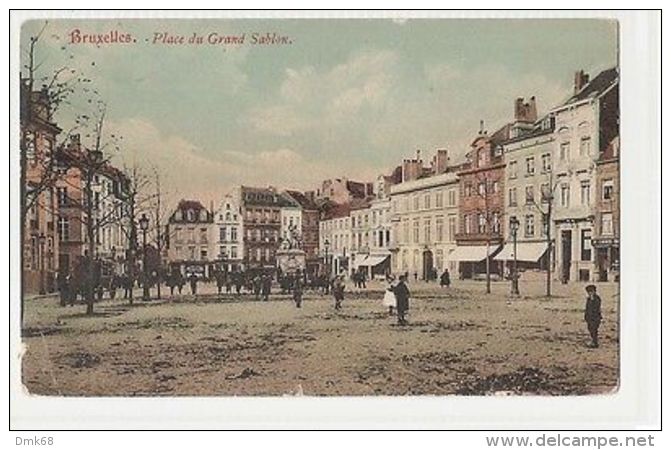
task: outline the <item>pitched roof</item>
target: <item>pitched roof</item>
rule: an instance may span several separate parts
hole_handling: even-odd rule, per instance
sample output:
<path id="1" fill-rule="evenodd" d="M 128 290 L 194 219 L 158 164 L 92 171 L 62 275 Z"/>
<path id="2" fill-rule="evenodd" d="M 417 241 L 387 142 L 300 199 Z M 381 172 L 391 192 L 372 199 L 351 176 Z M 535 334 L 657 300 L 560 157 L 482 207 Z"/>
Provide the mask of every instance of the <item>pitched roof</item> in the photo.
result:
<path id="1" fill-rule="evenodd" d="M 287 190 L 286 193 L 291 199 L 300 205 L 303 209 L 310 210 L 314 210 L 319 209 L 315 202 L 303 193 L 299 191 L 291 190 Z"/>
<path id="2" fill-rule="evenodd" d="M 611 68 L 601 72 L 592 80 L 585 85 L 580 91 L 569 98 L 563 105 L 567 105 L 582 100 L 599 96 L 604 92 L 612 85 L 618 81 L 619 77 L 619 73 L 617 68 Z"/>

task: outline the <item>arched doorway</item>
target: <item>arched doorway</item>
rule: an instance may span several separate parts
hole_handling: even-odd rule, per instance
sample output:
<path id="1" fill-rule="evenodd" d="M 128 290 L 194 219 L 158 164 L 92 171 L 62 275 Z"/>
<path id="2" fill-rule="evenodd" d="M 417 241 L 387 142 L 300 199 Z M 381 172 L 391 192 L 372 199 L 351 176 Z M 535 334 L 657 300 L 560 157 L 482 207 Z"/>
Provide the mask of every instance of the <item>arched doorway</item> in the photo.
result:
<path id="1" fill-rule="evenodd" d="M 430 280 L 433 272 L 434 267 L 434 263 L 433 254 L 431 250 L 427 249 L 423 251 L 423 273 L 422 278 L 425 280 Z"/>

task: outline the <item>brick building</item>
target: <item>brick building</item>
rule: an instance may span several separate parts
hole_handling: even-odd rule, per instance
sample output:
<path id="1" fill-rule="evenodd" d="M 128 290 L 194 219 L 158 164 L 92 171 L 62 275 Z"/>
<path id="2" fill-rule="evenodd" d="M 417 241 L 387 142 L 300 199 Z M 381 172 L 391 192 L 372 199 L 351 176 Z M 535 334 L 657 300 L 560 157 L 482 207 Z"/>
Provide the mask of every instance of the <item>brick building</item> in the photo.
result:
<path id="1" fill-rule="evenodd" d="M 168 262 L 171 270 L 179 270 L 185 278 L 193 274 L 202 278 L 211 278 L 214 264 L 218 255 L 211 255 L 210 250 L 210 243 L 216 239 L 212 236 L 214 219 L 212 212 L 207 210 L 198 200 L 181 200 L 177 207 L 168 219 L 166 234 Z"/>
<path id="2" fill-rule="evenodd" d="M 305 252 L 306 262 L 306 270 L 308 274 L 318 274 L 320 264 L 319 249 L 319 208 L 314 200 L 313 196 L 307 195 L 299 191 L 293 190 L 288 190 L 284 193 L 291 198 L 294 202 L 300 206 L 301 212 L 301 225 L 300 229 L 301 243 L 301 249 Z"/>
<path id="3" fill-rule="evenodd" d="M 462 278 L 470 278 L 485 271 L 488 257 L 490 260 L 490 273 L 500 272 L 500 265 L 493 262 L 492 258 L 499 250 L 503 241 L 502 221 L 504 213 L 504 188 L 505 164 L 503 154 L 502 143 L 510 138 L 511 124 L 507 124 L 489 136 L 481 125 L 481 130 L 472 143 L 470 151 L 466 155 L 467 160 L 462 170 L 458 173 L 460 186 L 459 207 L 459 231 L 456 236 L 457 248 L 447 257 L 451 260 L 459 263 L 459 273 Z"/>
<path id="4" fill-rule="evenodd" d="M 44 91 L 30 92 L 30 87 L 26 80 L 21 80 L 20 129 L 21 161 L 23 178 L 22 183 L 25 190 L 22 196 L 23 205 L 22 256 L 22 272 L 23 292 L 28 294 L 45 293 L 55 290 L 55 276 L 58 270 L 58 262 L 59 246 L 56 229 L 57 211 L 54 187 L 51 181 L 53 166 L 53 151 L 56 146 L 56 137 L 62 131 L 50 118 L 48 93 Z"/>

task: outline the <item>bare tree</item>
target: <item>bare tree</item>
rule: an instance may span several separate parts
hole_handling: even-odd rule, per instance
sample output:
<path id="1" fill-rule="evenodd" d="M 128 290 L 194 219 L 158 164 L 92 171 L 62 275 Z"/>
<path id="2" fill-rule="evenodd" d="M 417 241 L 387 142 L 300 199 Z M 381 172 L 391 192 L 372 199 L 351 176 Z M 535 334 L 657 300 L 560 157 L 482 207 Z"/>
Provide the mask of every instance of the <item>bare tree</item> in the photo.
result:
<path id="1" fill-rule="evenodd" d="M 553 169 L 549 168 L 546 172 L 547 176 L 547 183 L 541 184 L 540 200 L 537 200 L 535 196 L 526 196 L 526 204 L 540 212 L 542 219 L 542 224 L 546 239 L 547 248 L 546 287 L 546 296 L 551 298 L 551 287 L 553 260 L 554 251 L 553 250 L 552 227 L 554 203 L 556 197 L 555 192 L 560 182 L 555 178 Z"/>

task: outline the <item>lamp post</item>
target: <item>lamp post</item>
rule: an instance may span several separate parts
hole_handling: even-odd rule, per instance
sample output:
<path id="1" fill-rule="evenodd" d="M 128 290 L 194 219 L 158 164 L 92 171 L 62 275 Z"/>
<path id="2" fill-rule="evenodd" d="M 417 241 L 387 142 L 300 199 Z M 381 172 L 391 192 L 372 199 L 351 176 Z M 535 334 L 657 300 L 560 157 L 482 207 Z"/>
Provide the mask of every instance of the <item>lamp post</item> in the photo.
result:
<path id="1" fill-rule="evenodd" d="M 513 240 L 513 261 L 511 287 L 511 291 L 512 295 L 519 295 L 518 275 L 517 266 L 517 234 L 520 224 L 518 219 L 513 216 L 510 220 L 510 229 L 512 234 Z"/>
<path id="2" fill-rule="evenodd" d="M 324 242 L 325 256 L 325 264 L 328 268 L 328 277 L 330 280 L 331 272 L 331 268 L 329 264 L 328 253 L 330 245 L 330 242 L 327 238 Z"/>
<path id="3" fill-rule="evenodd" d="M 147 260 L 147 231 L 149 223 L 149 220 L 144 212 L 139 220 L 139 225 L 143 235 L 143 300 L 148 301 L 150 296 L 149 291 L 148 281 Z"/>

